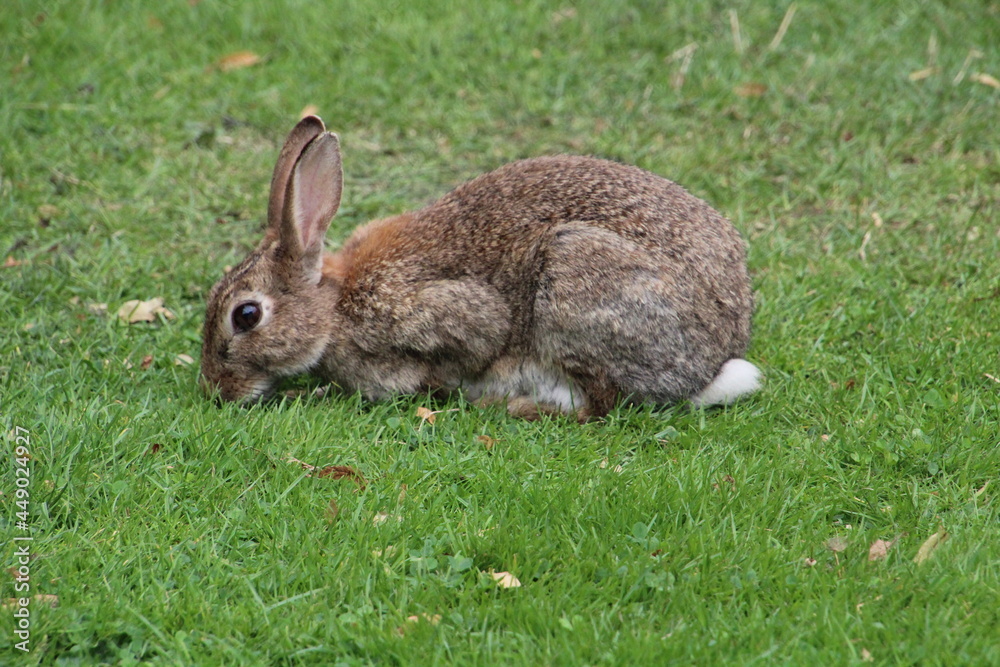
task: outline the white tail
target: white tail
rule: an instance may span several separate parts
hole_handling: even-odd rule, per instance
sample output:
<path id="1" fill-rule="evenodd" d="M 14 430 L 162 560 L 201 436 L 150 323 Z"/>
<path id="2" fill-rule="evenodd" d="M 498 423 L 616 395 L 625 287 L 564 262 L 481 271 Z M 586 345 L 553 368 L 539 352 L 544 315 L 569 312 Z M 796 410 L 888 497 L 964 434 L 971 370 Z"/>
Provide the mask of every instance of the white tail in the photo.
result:
<path id="1" fill-rule="evenodd" d="M 743 359 L 729 359 L 722 367 L 711 383 L 691 400 L 695 406 L 702 407 L 719 404 L 727 406 L 740 397 L 758 390 L 761 385 L 761 371 L 751 363 Z"/>

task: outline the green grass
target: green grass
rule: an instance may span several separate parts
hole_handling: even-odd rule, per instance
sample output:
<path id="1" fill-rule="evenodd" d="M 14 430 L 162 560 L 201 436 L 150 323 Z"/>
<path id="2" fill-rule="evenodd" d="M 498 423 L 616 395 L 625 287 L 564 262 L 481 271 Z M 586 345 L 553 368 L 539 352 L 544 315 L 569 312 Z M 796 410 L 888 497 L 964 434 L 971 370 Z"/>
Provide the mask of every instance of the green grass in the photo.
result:
<path id="1" fill-rule="evenodd" d="M 58 607 L 32 602 L 30 653 L 17 651 L 12 607 L 0 613 L 0 664 L 850 664 L 995 664 L 1000 662 L 1000 356 L 1000 133 L 1000 93 L 977 72 L 1000 78 L 1000 5 L 995 2 L 800 2 L 782 42 L 770 49 L 788 3 L 521 2 L 267 3 L 8 0 L 0 12 L 0 258 L 15 266 L 0 268 L 0 425 L 7 436 L 0 471 L 3 570 L 16 564 L 14 428 L 31 431 L 32 594 L 58 596 Z M 197 357 L 207 288 L 259 238 L 272 163 L 286 132 L 310 103 L 342 137 L 347 182 L 344 205 L 330 233 L 334 243 L 364 220 L 418 206 L 465 179 L 518 157 L 560 152 L 589 153 L 632 162 L 678 181 L 728 215 L 747 236 L 758 304 L 751 358 L 767 371 L 766 390 L 730 409 L 701 413 L 682 408 L 622 410 L 597 423 L 518 422 L 497 411 L 418 397 L 373 406 L 350 396 L 302 399 L 248 410 L 210 405 L 196 390 L 197 367 L 174 365 L 178 353 Z M 113 314 L 125 300 L 161 296 L 177 318 L 151 325 L 121 326 Z M 363 491 L 349 480 L 309 477 L 287 454 L 315 465 L 351 465 L 368 479 Z M 264 57 L 259 65 L 223 73 L 211 64 L 241 49 Z M 950 536 L 922 565 L 913 562 L 921 543 L 942 527 Z M 869 544 L 897 539 L 886 560 L 869 562 Z M 523 586 L 501 590 L 487 573 L 516 574 Z M 415 417 L 418 406 L 445 410 L 431 426 Z M 680 87 L 680 48 L 697 43 Z M 847 540 L 843 552 L 826 548 L 834 536 Z M 6 573 L 0 598 L 16 596 Z"/>

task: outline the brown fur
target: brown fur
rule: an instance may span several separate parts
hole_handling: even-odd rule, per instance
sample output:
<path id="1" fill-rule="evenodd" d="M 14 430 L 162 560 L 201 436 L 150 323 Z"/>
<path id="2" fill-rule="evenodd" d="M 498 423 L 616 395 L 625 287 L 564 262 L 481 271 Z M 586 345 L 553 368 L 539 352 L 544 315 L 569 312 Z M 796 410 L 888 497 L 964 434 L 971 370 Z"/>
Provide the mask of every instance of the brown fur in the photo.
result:
<path id="1" fill-rule="evenodd" d="M 255 399 L 265 395 L 277 377 L 307 370 L 374 399 L 393 393 L 463 387 L 484 401 L 504 399 L 513 414 L 527 417 L 568 410 L 582 417 L 604 415 L 620 400 L 667 403 L 691 397 L 712 381 L 725 361 L 743 356 L 749 341 L 752 300 L 743 241 L 731 224 L 705 203 L 671 182 L 635 167 L 587 157 L 557 156 L 515 162 L 464 184 L 422 210 L 372 222 L 357 229 L 337 251 L 303 263 L 295 253 L 309 253 L 309 244 L 298 248 L 315 230 L 288 238 L 296 228 L 287 202 L 259 248 L 215 287 L 208 303 L 202 375 L 229 400 Z M 265 294 L 275 303 L 265 327 L 236 335 L 227 332 L 226 319 L 240 298 Z M 285 146 L 272 183 L 289 185 L 294 150 Z M 327 157 L 325 147 L 315 149 L 312 158 L 339 170 L 339 151 Z M 312 125 L 291 135 L 290 142 L 314 131 Z M 284 198 L 272 192 L 271 215 Z M 316 222 L 320 239 L 330 220 Z M 339 182 L 330 195 L 339 201 Z"/>

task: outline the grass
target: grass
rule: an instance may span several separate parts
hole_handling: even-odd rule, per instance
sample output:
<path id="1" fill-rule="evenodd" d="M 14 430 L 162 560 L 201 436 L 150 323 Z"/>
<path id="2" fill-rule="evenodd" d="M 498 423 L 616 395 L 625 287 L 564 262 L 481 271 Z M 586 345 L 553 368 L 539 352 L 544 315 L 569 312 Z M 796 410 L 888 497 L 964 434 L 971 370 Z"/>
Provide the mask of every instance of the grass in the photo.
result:
<path id="1" fill-rule="evenodd" d="M 0 221 L 0 427 L 11 436 L 0 466 L 4 568 L 16 565 L 14 428 L 30 430 L 31 594 L 58 596 L 58 606 L 32 602 L 30 652 L 17 651 L 12 606 L 0 626 L 0 662 L 7 664 L 846 664 L 994 664 L 1000 661 L 1000 509 L 1000 378 L 999 92 L 983 74 L 1000 77 L 997 2 L 796 3 L 786 34 L 772 47 L 788 3 L 521 2 L 517 3 L 260 3 L 12 0 L 0 26 Z M 305 106 L 313 105 L 343 140 L 348 189 L 331 240 L 370 218 L 418 206 L 465 179 L 517 157 L 559 152 L 589 153 L 636 163 L 682 183 L 732 218 L 748 239 L 758 304 L 751 357 L 769 376 L 764 392 L 729 409 L 705 413 L 675 408 L 619 410 L 600 423 L 518 422 L 496 411 L 415 396 L 373 406 L 351 396 L 290 400 L 262 409 L 215 408 L 196 391 L 197 365 L 175 365 L 177 354 L 198 355 L 204 296 L 225 265 L 237 262 L 260 234 L 270 169 L 280 143 Z M 113 315 L 124 300 L 162 296 L 177 319 L 125 327 Z M 352 465 L 368 484 L 308 475 L 288 455 L 318 466 Z M 244 49 L 263 57 L 252 67 L 223 71 L 212 63 Z M 922 543 L 942 527 L 949 536 L 922 565 L 913 562 Z M 513 572 L 523 586 L 501 589 L 488 572 Z M 869 545 L 896 539 L 885 560 L 869 561 Z M 415 416 L 418 406 L 442 411 L 432 425 Z"/>

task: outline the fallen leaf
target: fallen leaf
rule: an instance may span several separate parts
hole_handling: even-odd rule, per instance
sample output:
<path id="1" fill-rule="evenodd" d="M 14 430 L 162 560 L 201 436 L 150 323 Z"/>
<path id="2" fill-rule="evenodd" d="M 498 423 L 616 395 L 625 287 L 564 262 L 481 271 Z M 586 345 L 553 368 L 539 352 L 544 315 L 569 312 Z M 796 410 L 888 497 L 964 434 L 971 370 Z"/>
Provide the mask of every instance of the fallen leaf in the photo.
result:
<path id="1" fill-rule="evenodd" d="M 458 408 L 443 410 L 433 411 L 421 406 L 416 409 L 416 414 L 421 420 L 421 424 L 425 421 L 428 423 L 433 424 L 438 414 L 453 412 L 457 412 Z"/>
<path id="2" fill-rule="evenodd" d="M 362 475 L 349 466 L 336 465 L 334 466 L 327 466 L 320 470 L 316 475 L 317 478 L 329 478 L 333 480 L 348 479 L 356 483 L 361 491 L 366 487 L 366 481 Z"/>
<path id="3" fill-rule="evenodd" d="M 21 265 L 25 262 L 16 259 L 12 256 L 8 255 L 5 260 L 3 266 L 5 268 L 13 268 Z"/>
<path id="4" fill-rule="evenodd" d="M 491 572 L 489 573 L 501 588 L 512 588 L 521 586 L 521 582 L 512 574 L 508 572 Z"/>
<path id="5" fill-rule="evenodd" d="M 873 662 L 874 659 L 870 651 L 869 652 L 866 648 L 862 648 L 861 652 L 861 656 L 862 662 Z"/>
<path id="6" fill-rule="evenodd" d="M 421 406 L 416 409 L 416 415 L 420 418 L 422 422 L 425 421 L 431 424 L 433 424 L 436 418 L 436 412 L 432 411 L 427 408 Z"/>
<path id="7" fill-rule="evenodd" d="M 153 443 L 149 448 L 146 453 L 146 455 L 154 455 L 158 453 L 162 447 L 162 443 Z"/>
<path id="8" fill-rule="evenodd" d="M 362 475 L 349 466 L 336 466 L 338 465 L 327 466 L 321 469 L 298 459 L 288 454 L 286 457 L 286 462 L 299 464 L 303 469 L 308 471 L 306 477 L 312 477 L 314 473 L 317 478 L 329 478 L 336 480 L 347 478 L 355 482 L 362 491 L 366 485 L 366 481 Z"/>
<path id="9" fill-rule="evenodd" d="M 845 551 L 848 545 L 847 541 L 844 537 L 836 536 L 831 538 L 830 538 L 824 542 L 824 547 L 833 552 L 837 553 Z"/>
<path id="10" fill-rule="evenodd" d="M 388 521 L 390 515 L 384 512 L 380 512 L 373 516 L 373 524 L 377 526 L 382 524 Z"/>
<path id="11" fill-rule="evenodd" d="M 986 85 L 995 89 L 1000 89 L 1000 80 L 986 73 L 975 73 L 970 76 L 970 79 L 984 85 Z"/>
<path id="12" fill-rule="evenodd" d="M 928 78 L 938 72 L 938 67 L 928 67 L 923 69 L 912 72 L 908 75 L 909 80 L 914 82 Z"/>
<path id="13" fill-rule="evenodd" d="M 769 88 L 766 84 L 752 82 L 740 84 L 734 87 L 733 91 L 737 96 L 747 98 L 755 98 L 763 96 Z"/>
<path id="14" fill-rule="evenodd" d="M 897 540 L 886 541 L 886 540 L 877 539 L 871 544 L 868 557 L 869 561 L 884 560 L 887 556 L 889 551 Z"/>
<path id="15" fill-rule="evenodd" d="M 139 367 L 143 370 L 147 370 L 151 366 L 154 359 L 153 355 L 145 355 L 142 360 Z"/>
<path id="16" fill-rule="evenodd" d="M 261 62 L 262 58 L 252 51 L 237 51 L 222 57 L 215 63 L 219 70 L 225 72 L 237 69 L 251 67 Z"/>
<path id="17" fill-rule="evenodd" d="M 327 523 L 333 523 L 339 513 L 339 508 L 335 500 L 331 499 L 326 510 L 326 519 Z"/>
<path id="18" fill-rule="evenodd" d="M 487 451 L 491 450 L 494 446 L 496 442 L 495 439 L 485 435 L 477 436 L 477 440 L 484 446 Z"/>
<path id="19" fill-rule="evenodd" d="M 817 562 L 815 559 L 808 557 L 807 556 L 804 560 L 804 564 L 808 567 L 813 567 L 815 566 Z"/>
<path id="20" fill-rule="evenodd" d="M 131 300 L 124 303 L 119 309 L 117 313 L 119 319 L 126 323 L 131 324 L 141 322 L 156 322 L 158 314 L 167 319 L 174 319 L 175 315 L 169 310 L 163 306 L 163 298 L 157 297 L 152 299 L 144 301 L 140 300 Z"/>
<path id="21" fill-rule="evenodd" d="M 944 528 L 940 528 L 937 532 L 929 537 L 920 547 L 913 561 L 919 565 L 929 560 L 938 547 L 948 538 L 948 534 Z"/>
<path id="22" fill-rule="evenodd" d="M 175 356 L 174 360 L 174 364 L 178 366 L 183 366 L 190 365 L 194 363 L 194 359 L 190 356 L 182 353 Z"/>
<path id="23" fill-rule="evenodd" d="M 307 104 L 300 112 L 300 120 L 308 116 L 312 116 L 317 115 L 319 110 L 318 106 L 311 104 Z"/>

